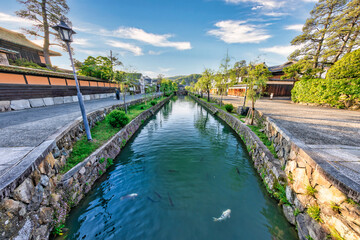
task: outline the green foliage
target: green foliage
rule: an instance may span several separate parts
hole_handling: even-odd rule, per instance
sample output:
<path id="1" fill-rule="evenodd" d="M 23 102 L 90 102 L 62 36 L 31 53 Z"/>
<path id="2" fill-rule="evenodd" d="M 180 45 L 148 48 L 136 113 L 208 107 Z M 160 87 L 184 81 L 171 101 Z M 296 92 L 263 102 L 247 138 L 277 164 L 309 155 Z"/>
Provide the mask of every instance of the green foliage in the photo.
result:
<path id="1" fill-rule="evenodd" d="M 284 73 L 285 73 L 281 78 L 282 80 L 287 79 L 293 79 L 297 80 L 304 79 L 308 79 L 315 78 L 320 75 L 323 71 L 322 69 L 312 67 L 314 65 L 313 61 L 307 60 L 301 60 L 296 63 L 284 68 Z"/>
<path id="2" fill-rule="evenodd" d="M 96 78 L 107 79 L 107 80 L 112 79 L 114 74 L 113 71 L 111 61 L 108 57 L 99 56 L 95 58 L 95 57 L 90 56 L 82 62 L 76 61 L 76 65 L 78 69 L 78 73 L 79 75 L 96 77 Z"/>
<path id="3" fill-rule="evenodd" d="M 345 55 L 345 56 L 336 62 L 329 70 L 326 76 L 326 80 L 332 81 L 336 79 L 359 79 L 360 77 L 360 49 L 359 49 Z"/>
<path id="4" fill-rule="evenodd" d="M 333 202 L 331 202 L 331 207 L 334 212 L 339 213 L 340 213 L 341 209 L 341 208 L 337 203 Z"/>
<path id="5" fill-rule="evenodd" d="M 178 83 L 186 85 L 191 85 L 189 84 L 193 83 L 195 84 L 201 76 L 201 74 L 190 74 L 192 75 L 184 76 L 180 76 L 170 77 L 169 80 L 171 80 L 177 83 Z M 185 81 L 185 84 L 184 83 L 183 81 Z"/>
<path id="6" fill-rule="evenodd" d="M 39 65 L 33 62 L 29 61 L 25 59 L 17 59 L 15 60 L 9 59 L 9 64 L 11 65 L 23 67 L 38 69 L 47 70 L 47 71 L 50 69 L 43 67 L 42 67 Z"/>
<path id="7" fill-rule="evenodd" d="M 101 164 L 105 161 L 105 158 L 101 158 L 99 161 L 100 165 Z"/>
<path id="8" fill-rule="evenodd" d="M 157 101 L 154 100 L 149 103 L 153 106 L 155 106 L 157 103 Z"/>
<path id="9" fill-rule="evenodd" d="M 320 210 L 319 206 L 315 205 L 311 206 L 307 209 L 307 211 L 308 215 L 315 220 L 315 221 L 320 222 L 322 223 L 323 221 L 320 216 Z"/>
<path id="10" fill-rule="evenodd" d="M 288 176 L 287 176 L 290 183 L 293 184 L 294 182 L 294 180 L 292 172 L 289 172 Z"/>
<path id="11" fill-rule="evenodd" d="M 107 168 L 113 165 L 113 159 L 109 158 L 107 160 L 106 168 Z"/>
<path id="12" fill-rule="evenodd" d="M 260 131 L 261 128 L 257 126 L 253 125 L 248 125 L 248 126 L 260 139 L 273 155 L 276 158 L 278 158 L 277 154 L 274 147 L 272 143 L 267 137 L 265 133 Z"/>
<path id="13" fill-rule="evenodd" d="M 309 235 L 305 237 L 307 238 L 305 239 L 311 240 L 315 240 Z"/>
<path id="14" fill-rule="evenodd" d="M 335 228 L 336 227 L 330 226 L 329 227 L 331 235 L 332 238 L 336 240 L 345 240 L 345 238 L 343 238 L 340 234 Z"/>
<path id="15" fill-rule="evenodd" d="M 291 205 L 286 196 L 286 190 L 285 186 L 278 183 L 275 186 L 275 190 L 273 194 L 275 197 L 276 198 L 280 201 L 281 204 L 285 204 L 290 206 Z"/>
<path id="16" fill-rule="evenodd" d="M 234 107 L 232 104 L 225 104 L 225 108 L 227 112 L 231 113 L 233 111 Z"/>
<path id="17" fill-rule="evenodd" d="M 52 234 L 56 236 L 59 235 L 63 235 L 63 228 L 66 226 L 63 224 L 58 224 L 60 225 L 56 225 L 53 229 Z"/>
<path id="18" fill-rule="evenodd" d="M 355 205 L 360 205 L 358 203 L 353 200 L 349 198 L 348 197 L 345 201 L 350 204 Z"/>
<path id="19" fill-rule="evenodd" d="M 122 111 L 118 110 L 114 110 L 106 117 L 109 124 L 115 128 L 124 127 L 129 121 L 129 117 Z"/>
<path id="20" fill-rule="evenodd" d="M 295 218 L 300 212 L 301 211 L 297 208 L 295 208 L 294 213 Z"/>
<path id="21" fill-rule="evenodd" d="M 306 190 L 307 195 L 312 196 L 314 197 L 317 192 L 317 190 L 310 185 L 307 185 Z"/>
<path id="22" fill-rule="evenodd" d="M 311 79 L 303 80 L 296 82 L 294 87 L 292 91 L 292 100 L 295 102 L 301 102 L 323 104 L 328 104 L 334 107 L 343 108 L 350 107 L 354 101 L 360 101 L 360 78 L 356 79 Z"/>
<path id="23" fill-rule="evenodd" d="M 103 171 L 101 170 L 99 170 L 99 175 L 102 175 L 103 173 Z"/>

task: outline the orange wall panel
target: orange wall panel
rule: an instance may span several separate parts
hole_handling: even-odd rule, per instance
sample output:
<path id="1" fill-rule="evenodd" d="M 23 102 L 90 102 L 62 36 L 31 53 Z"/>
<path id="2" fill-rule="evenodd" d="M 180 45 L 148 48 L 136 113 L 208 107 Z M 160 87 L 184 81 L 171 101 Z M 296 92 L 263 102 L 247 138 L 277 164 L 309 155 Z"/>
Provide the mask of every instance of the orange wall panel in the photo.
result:
<path id="1" fill-rule="evenodd" d="M 0 73 L 0 84 L 26 84 L 25 80 L 23 75 L 18 74 Z"/>
<path id="2" fill-rule="evenodd" d="M 66 82 L 65 79 L 59 78 L 50 78 L 51 85 L 53 85 L 66 86 Z"/>
<path id="3" fill-rule="evenodd" d="M 90 86 L 93 87 L 97 87 L 97 85 L 98 87 L 97 82 L 93 81 L 88 81 L 90 82 Z"/>
<path id="4" fill-rule="evenodd" d="M 80 86 L 89 86 L 89 82 L 87 81 L 79 81 Z"/>
<path id="5" fill-rule="evenodd" d="M 67 79 L 68 86 L 76 86 L 76 84 L 75 80 Z"/>
<path id="6" fill-rule="evenodd" d="M 49 85 L 48 78 L 46 77 L 36 76 L 26 75 L 26 79 L 27 79 L 29 85 Z"/>

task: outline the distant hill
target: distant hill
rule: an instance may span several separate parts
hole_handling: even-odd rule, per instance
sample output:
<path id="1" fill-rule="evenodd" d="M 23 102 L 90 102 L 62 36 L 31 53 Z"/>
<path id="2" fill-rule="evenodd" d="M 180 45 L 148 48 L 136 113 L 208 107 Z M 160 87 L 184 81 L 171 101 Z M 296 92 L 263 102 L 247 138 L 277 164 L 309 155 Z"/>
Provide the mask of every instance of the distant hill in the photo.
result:
<path id="1" fill-rule="evenodd" d="M 191 81 L 192 82 L 196 83 L 201 76 L 201 74 L 192 74 L 187 76 L 183 75 L 171 77 L 167 78 L 169 79 L 176 82 L 176 83 L 183 84 L 184 82 L 182 81 L 185 81 L 185 86 L 186 85 L 190 85 Z"/>

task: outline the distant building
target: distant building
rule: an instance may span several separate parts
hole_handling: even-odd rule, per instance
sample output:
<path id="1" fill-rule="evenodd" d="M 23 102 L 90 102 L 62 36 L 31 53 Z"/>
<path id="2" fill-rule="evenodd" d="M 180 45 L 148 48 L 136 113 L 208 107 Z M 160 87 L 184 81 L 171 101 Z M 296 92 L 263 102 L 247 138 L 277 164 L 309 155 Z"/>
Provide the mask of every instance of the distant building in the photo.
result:
<path id="1" fill-rule="evenodd" d="M 26 38 L 23 34 L 19 33 L 0 27 L 0 64 L 5 65 L 9 65 L 9 60 L 24 59 L 35 63 L 41 66 L 46 66 L 42 47 L 37 45 Z M 57 52 L 49 50 L 50 56 L 61 56 L 61 54 Z"/>
<path id="2" fill-rule="evenodd" d="M 266 96 L 267 95 L 273 94 L 273 96 L 291 96 L 291 91 L 293 87 L 295 80 L 291 79 L 286 79 L 282 80 L 281 77 L 285 74 L 283 70 L 285 69 L 283 68 L 290 66 L 295 63 L 297 62 L 294 61 L 289 61 L 281 65 L 267 67 L 272 74 L 267 83 L 267 86 L 264 92 Z M 228 89 L 228 95 L 231 96 L 244 96 L 246 88 L 246 84 L 241 84 L 241 79 L 240 82 L 237 84 L 233 86 Z"/>

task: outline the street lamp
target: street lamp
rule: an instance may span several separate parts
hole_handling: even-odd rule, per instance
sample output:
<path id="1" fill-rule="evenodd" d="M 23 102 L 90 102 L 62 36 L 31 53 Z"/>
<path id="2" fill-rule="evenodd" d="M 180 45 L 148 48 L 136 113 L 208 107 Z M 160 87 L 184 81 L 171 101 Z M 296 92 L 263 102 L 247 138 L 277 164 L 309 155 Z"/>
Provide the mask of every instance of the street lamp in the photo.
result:
<path id="1" fill-rule="evenodd" d="M 63 19 L 61 19 L 59 24 L 58 25 L 51 27 L 59 33 L 61 40 L 63 40 L 66 44 L 69 54 L 73 70 L 74 77 L 76 84 L 78 101 L 80 106 L 81 111 L 84 125 L 87 136 L 88 141 L 92 140 L 91 134 L 88 122 L 84 105 L 82 95 L 80 91 L 80 90 L 76 73 L 74 65 L 71 51 L 70 46 L 70 42 L 72 42 L 72 35 L 77 33 L 71 29 L 72 28 L 68 26 Z"/>

